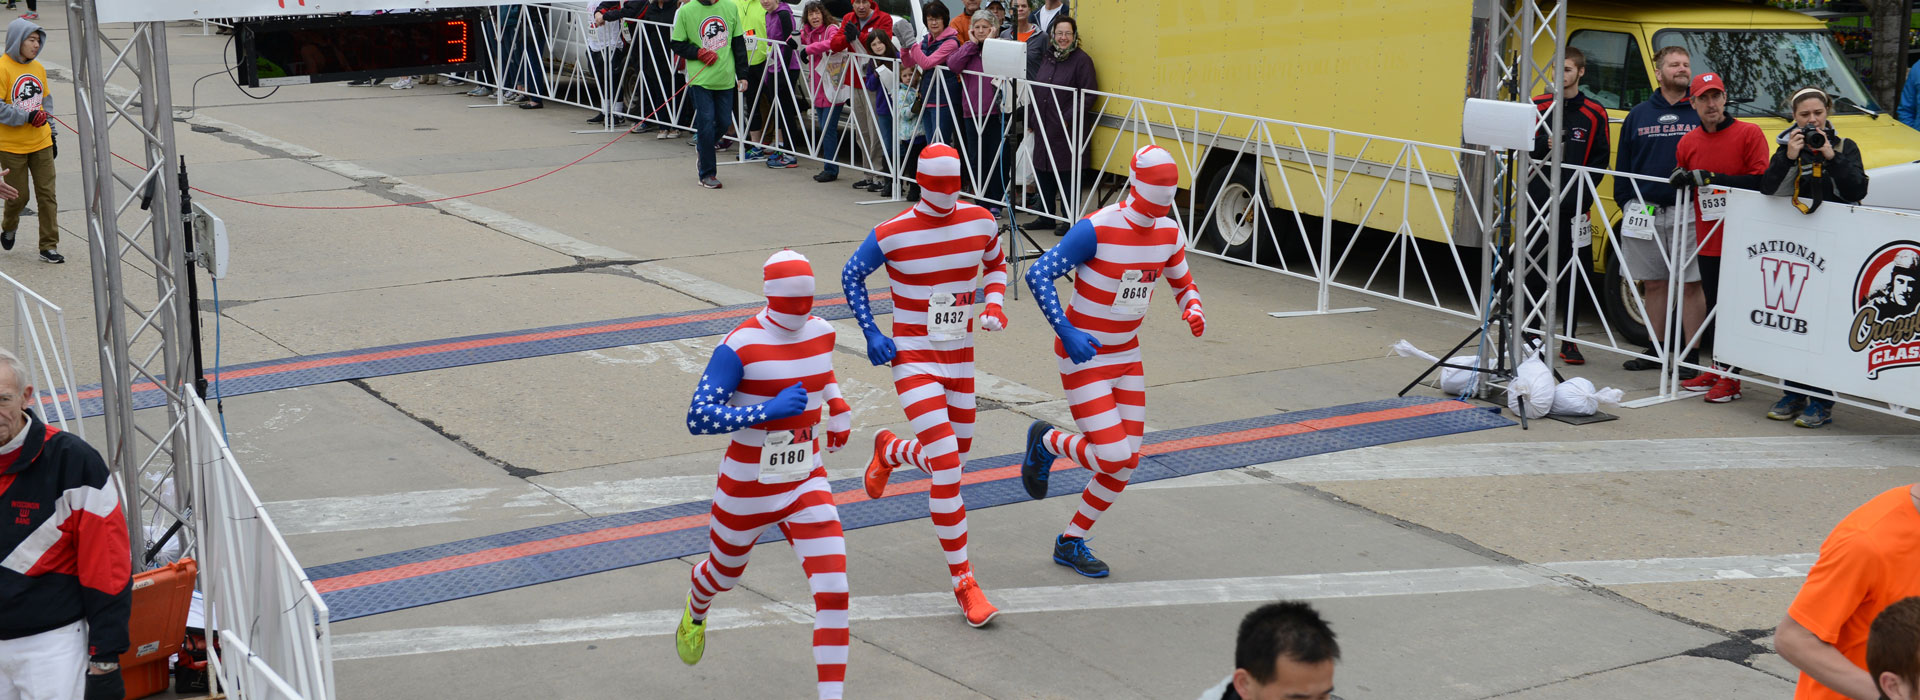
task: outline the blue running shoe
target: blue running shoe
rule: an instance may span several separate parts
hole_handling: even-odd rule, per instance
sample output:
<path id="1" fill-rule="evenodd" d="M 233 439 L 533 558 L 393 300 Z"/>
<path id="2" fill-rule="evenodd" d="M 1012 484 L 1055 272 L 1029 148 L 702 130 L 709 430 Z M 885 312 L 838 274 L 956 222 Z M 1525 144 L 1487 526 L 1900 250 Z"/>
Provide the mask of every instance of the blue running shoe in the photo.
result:
<path id="1" fill-rule="evenodd" d="M 1808 401 L 1807 397 L 1788 394 L 1779 399 L 1769 410 L 1766 415 L 1769 419 L 1782 421 L 1793 420 L 1807 407 Z"/>
<path id="2" fill-rule="evenodd" d="M 1046 497 L 1051 468 L 1056 456 L 1045 448 L 1042 439 L 1051 426 L 1043 421 L 1034 421 L 1027 431 L 1026 448 L 1021 470 L 1021 483 L 1030 497 L 1037 500 Z"/>
<path id="3" fill-rule="evenodd" d="M 1108 576 L 1110 572 L 1109 567 L 1092 553 L 1084 538 L 1070 537 L 1061 534 L 1056 540 L 1053 557 L 1056 563 L 1070 567 L 1077 573 L 1090 578 L 1102 578 Z"/>
<path id="4" fill-rule="evenodd" d="M 762 160 L 768 157 L 768 153 L 762 149 L 756 146 L 750 146 L 745 150 L 744 157 L 745 160 Z"/>
<path id="5" fill-rule="evenodd" d="M 1825 425 L 1831 421 L 1831 403 L 1823 400 L 1811 400 L 1795 421 L 1795 425 L 1804 428 L 1818 428 Z"/>

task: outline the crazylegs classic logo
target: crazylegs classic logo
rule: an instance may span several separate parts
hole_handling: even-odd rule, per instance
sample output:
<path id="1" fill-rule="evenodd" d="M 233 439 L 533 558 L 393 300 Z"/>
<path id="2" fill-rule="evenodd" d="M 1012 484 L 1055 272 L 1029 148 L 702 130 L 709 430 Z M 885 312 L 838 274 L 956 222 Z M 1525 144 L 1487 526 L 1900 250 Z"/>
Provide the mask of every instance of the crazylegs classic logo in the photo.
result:
<path id="1" fill-rule="evenodd" d="M 1881 247 L 1870 256 L 1862 267 L 1853 289 L 1855 315 L 1850 326 L 1849 347 L 1855 352 L 1867 352 L 1867 378 L 1877 379 L 1879 372 L 1889 369 L 1920 366 L 1920 244 L 1913 241 L 1897 241 Z"/>

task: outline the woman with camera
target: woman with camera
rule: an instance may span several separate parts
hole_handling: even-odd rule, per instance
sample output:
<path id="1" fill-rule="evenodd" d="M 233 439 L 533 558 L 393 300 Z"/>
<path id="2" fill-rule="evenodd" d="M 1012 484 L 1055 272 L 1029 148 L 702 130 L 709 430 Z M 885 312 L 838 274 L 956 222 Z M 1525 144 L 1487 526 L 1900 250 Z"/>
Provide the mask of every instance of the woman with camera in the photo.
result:
<path id="1" fill-rule="evenodd" d="M 1779 145 L 1761 179 L 1761 192 L 1772 195 L 1791 197 L 1796 209 L 1810 215 L 1826 200 L 1853 205 L 1866 197 L 1868 189 L 1868 180 L 1857 145 L 1851 140 L 1838 135 L 1827 119 L 1833 100 L 1821 89 L 1809 87 L 1797 91 L 1790 100 L 1794 125 L 1779 136 Z M 1828 391 L 1788 380 L 1786 393 L 1768 412 L 1768 417 L 1777 420 L 1794 420 L 1799 427 L 1816 428 L 1830 422 L 1833 402 Z"/>

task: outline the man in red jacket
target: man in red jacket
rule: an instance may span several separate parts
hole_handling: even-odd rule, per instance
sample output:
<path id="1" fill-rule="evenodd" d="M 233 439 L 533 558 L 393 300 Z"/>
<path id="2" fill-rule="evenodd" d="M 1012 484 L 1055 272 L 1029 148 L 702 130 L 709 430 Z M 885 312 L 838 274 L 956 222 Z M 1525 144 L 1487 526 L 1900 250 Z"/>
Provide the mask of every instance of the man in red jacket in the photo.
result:
<path id="1" fill-rule="evenodd" d="M 42 422 L 30 409 L 35 394 L 21 361 L 10 352 L 0 349 L 0 698 L 43 698 L 51 700 L 122 698 L 124 691 L 117 660 L 129 647 L 131 548 L 126 522 L 115 482 L 99 454 L 78 437 Z"/>
<path id="2" fill-rule="evenodd" d="M 1703 126 L 1684 135 L 1676 146 L 1676 169 L 1669 182 L 1677 189 L 1692 187 L 1697 236 L 1700 248 L 1698 260 L 1708 313 L 1716 306 L 1720 274 L 1721 232 L 1727 202 L 1726 187 L 1760 190 L 1760 176 L 1765 172 L 1770 154 L 1767 137 L 1757 125 L 1736 120 L 1726 113 L 1727 90 L 1717 73 L 1702 73 L 1691 80 L 1690 101 Z M 1706 402 L 1725 403 L 1742 397 L 1740 381 L 1709 370 L 1681 383 L 1689 391 L 1707 391 Z"/>

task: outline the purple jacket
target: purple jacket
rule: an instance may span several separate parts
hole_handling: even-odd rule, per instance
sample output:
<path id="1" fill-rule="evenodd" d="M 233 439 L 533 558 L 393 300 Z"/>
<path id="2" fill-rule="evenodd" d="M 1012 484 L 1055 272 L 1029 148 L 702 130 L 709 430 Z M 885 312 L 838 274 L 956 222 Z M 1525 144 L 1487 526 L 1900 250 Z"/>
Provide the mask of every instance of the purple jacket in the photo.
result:
<path id="1" fill-rule="evenodd" d="M 1033 86 L 1033 99 L 1029 109 L 1028 125 L 1041 140 L 1034 152 L 1035 171 L 1052 173 L 1089 168 L 1089 155 L 1084 145 L 1095 118 L 1093 100 L 1080 91 L 1098 89 L 1093 61 L 1084 50 L 1077 49 L 1063 60 L 1055 60 L 1051 47 L 1046 47 Z M 1079 118 L 1082 128 L 1076 135 L 1071 128 L 1077 112 L 1085 112 Z M 1077 159 L 1073 157 L 1076 150 L 1080 153 Z"/>
<path id="2" fill-rule="evenodd" d="M 790 36 L 798 36 L 799 32 L 794 29 L 797 25 L 793 7 L 784 1 L 777 3 L 774 9 L 766 14 L 768 40 L 775 42 L 772 50 L 776 60 L 767 62 L 767 70 L 770 75 L 776 70 L 797 71 L 801 68 L 797 52 L 788 48 L 784 43 Z"/>
<path id="3" fill-rule="evenodd" d="M 947 58 L 947 66 L 959 79 L 962 89 L 962 114 L 969 117 L 975 117 L 995 113 L 998 91 L 992 78 L 967 74 L 968 70 L 977 73 L 983 69 L 982 44 L 974 42 L 965 42 Z"/>

